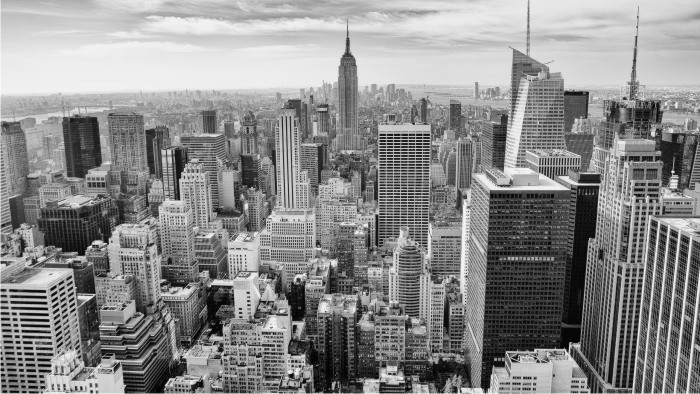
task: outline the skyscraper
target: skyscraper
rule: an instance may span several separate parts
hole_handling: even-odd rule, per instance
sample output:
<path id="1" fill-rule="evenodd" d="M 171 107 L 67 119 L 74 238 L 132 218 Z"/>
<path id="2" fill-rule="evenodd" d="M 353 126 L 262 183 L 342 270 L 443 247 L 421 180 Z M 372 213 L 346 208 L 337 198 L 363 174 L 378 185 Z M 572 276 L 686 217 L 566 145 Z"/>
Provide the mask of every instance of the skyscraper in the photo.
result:
<path id="1" fill-rule="evenodd" d="M 319 302 L 317 315 L 318 327 L 318 347 L 320 362 L 320 371 L 321 387 L 330 388 L 332 382 L 354 382 L 357 378 L 357 356 L 355 332 L 358 319 L 359 299 L 358 295 L 326 294 Z"/>
<path id="2" fill-rule="evenodd" d="M 203 166 L 196 158 L 186 165 L 180 180 L 180 198 L 185 201 L 192 211 L 196 225 L 201 228 L 209 227 L 210 223 L 213 218 L 213 212 L 212 189 L 208 175 Z"/>
<path id="3" fill-rule="evenodd" d="M 219 161 L 226 161 L 226 137 L 222 134 L 188 134 L 182 135 L 180 140 L 183 147 L 187 148 L 187 156 L 189 161 L 198 160 L 208 174 L 210 183 L 212 190 L 212 205 L 215 210 L 219 207 L 218 186 L 218 181 L 217 176 L 219 168 Z"/>
<path id="4" fill-rule="evenodd" d="M 551 349 L 559 345 L 566 266 L 567 233 L 569 201 L 569 190 L 543 175 L 528 169 L 507 169 L 505 173 L 493 169 L 481 174 L 474 175 L 471 191 L 471 216 L 468 270 L 466 289 L 466 353 L 468 369 L 473 387 L 488 388 L 492 366 L 501 366 L 502 354 L 508 349 L 532 349 L 545 346 Z"/>
<path id="5" fill-rule="evenodd" d="M 595 237 L 589 242 L 584 293 L 580 349 L 574 349 L 573 355 L 588 377 L 592 392 L 608 392 L 612 390 L 631 389 L 633 384 L 638 327 L 642 298 L 642 283 L 644 275 L 644 238 L 648 217 L 662 214 L 662 204 L 660 200 L 662 164 L 653 140 L 616 140 L 604 163 L 602 180 L 600 188 Z"/>
<path id="6" fill-rule="evenodd" d="M 645 271 L 642 294 L 638 345 L 636 350 L 634 383 L 633 392 L 637 393 L 666 392 L 700 392 L 700 374 L 697 369 L 700 362 L 700 349 L 692 344 L 694 336 L 697 345 L 700 310 L 698 303 L 700 299 L 700 288 L 698 284 L 698 273 L 700 269 L 700 238 L 697 233 L 700 229 L 700 218 L 677 218 L 660 216 L 649 218 L 649 222 L 644 263 Z"/>
<path id="7" fill-rule="evenodd" d="M 583 118 L 588 119 L 588 113 L 589 91 L 584 91 L 566 90 L 564 93 L 564 132 L 570 132 L 574 123 L 575 119 Z"/>
<path id="8" fill-rule="evenodd" d="M 94 117 L 75 115 L 71 117 L 64 117 L 62 125 L 65 155 L 66 173 L 68 177 L 73 177 L 84 178 L 89 170 L 100 166 L 102 163 L 99 127 L 98 119 Z"/>
<path id="9" fill-rule="evenodd" d="M 258 122 L 255 116 L 252 112 L 248 112 L 244 117 L 241 123 L 241 155 L 250 155 L 259 153 L 258 142 L 258 129 L 257 131 Z"/>
<path id="10" fill-rule="evenodd" d="M 399 236 L 399 229 L 405 226 L 409 228 L 413 240 L 426 247 L 428 238 L 430 195 L 430 161 L 431 127 L 427 125 L 397 124 L 380 124 L 378 142 L 378 195 L 379 217 L 378 234 L 380 246 L 388 239 L 392 240 Z"/>
<path id="11" fill-rule="evenodd" d="M 202 132 L 205 134 L 218 134 L 217 110 L 201 110 L 202 124 Z"/>
<path id="12" fill-rule="evenodd" d="M 277 205 L 284 208 L 308 208 L 310 203 L 310 185 L 307 172 L 302 170 L 301 163 L 299 125 L 298 120 L 294 111 L 290 109 L 281 109 L 278 118 L 278 126 L 275 134 L 276 142 L 277 196 Z"/>
<path id="13" fill-rule="evenodd" d="M 0 177 L 1 181 L 0 190 L 0 230 L 4 233 L 11 233 L 13 229 L 12 222 L 12 217 L 17 217 L 21 216 L 17 209 L 12 213 L 9 199 L 19 194 L 24 194 L 27 186 L 27 182 L 26 178 L 29 172 L 29 165 L 27 151 L 26 136 L 21 126 L 20 122 L 4 122 L 3 120 L 2 125 L 0 149 L 1 160 L 0 165 Z"/>
<path id="14" fill-rule="evenodd" d="M 341 58 L 340 64 L 338 69 L 339 121 L 337 137 L 338 140 L 337 145 L 339 150 L 354 150 L 358 149 L 359 130 L 358 127 L 358 106 L 359 102 L 358 89 L 357 66 L 356 61 L 350 50 L 349 28 L 348 26 L 346 41 L 345 51 Z"/>
<path id="15" fill-rule="evenodd" d="M 328 104 L 321 104 L 317 106 L 316 110 L 318 127 L 317 131 L 318 135 L 325 136 L 329 136 L 331 140 L 336 136 L 331 132 L 329 107 Z"/>
<path id="16" fill-rule="evenodd" d="M 587 172 L 569 171 L 568 175 L 555 177 L 556 181 L 570 190 L 569 203 L 569 222 L 567 242 L 566 281 L 564 293 L 562 344 L 580 341 L 580 329 L 583 306 L 583 294 L 585 281 L 587 252 L 589 240 L 595 236 L 600 184 L 600 174 Z"/>
<path id="17" fill-rule="evenodd" d="M 186 285 L 192 282 L 196 282 L 199 271 L 199 265 L 195 258 L 194 249 L 195 228 L 196 224 L 192 210 L 186 201 L 172 200 L 166 200 L 160 207 L 158 216 L 160 227 L 160 238 L 163 262 L 161 275 L 175 285 Z"/>
<path id="18" fill-rule="evenodd" d="M 64 350 L 80 352 L 80 336 L 78 328 L 77 300 L 72 271 L 59 269 L 24 268 L 24 261 L 7 265 L 3 265 L 0 294 L 2 334 L 2 351 L 0 357 L 3 366 L 0 373 L 2 391 L 8 393 L 43 393 L 45 376 L 51 372 L 51 359 Z"/>
<path id="19" fill-rule="evenodd" d="M 119 171 L 148 171 L 148 166 L 146 146 L 146 137 L 144 125 L 143 115 L 132 113 L 110 113 L 108 116 L 108 126 L 111 152 L 112 170 Z"/>
<path id="20" fill-rule="evenodd" d="M 148 167 L 150 175 L 156 175 L 156 177 L 160 177 L 162 172 L 161 165 L 162 167 L 162 149 L 171 146 L 169 129 L 165 126 L 157 126 L 154 128 L 145 130 L 146 136 L 146 150 Z"/>
<path id="21" fill-rule="evenodd" d="M 179 146 L 172 146 L 162 150 L 161 155 L 162 163 L 161 168 L 162 172 L 163 190 L 166 199 L 180 200 L 180 183 L 181 175 L 188 161 L 187 148 Z"/>
<path id="22" fill-rule="evenodd" d="M 410 229 L 406 227 L 401 227 L 397 245 L 393 253 L 393 264 L 390 282 L 390 300 L 399 302 L 405 309 L 405 313 L 412 317 L 420 317 L 420 301 L 421 295 L 420 290 L 420 277 L 424 267 L 425 261 L 425 250 L 412 239 L 410 238 L 409 233 Z"/>
<path id="23" fill-rule="evenodd" d="M 482 168 L 495 168 L 502 171 L 504 168 L 507 137 L 508 115 L 502 115 L 497 118 L 499 121 L 482 122 L 482 132 L 481 136 L 482 150 Z"/>
<path id="24" fill-rule="evenodd" d="M 454 130 L 456 138 L 462 137 L 462 121 L 461 106 L 461 102 L 454 100 L 450 100 L 449 109 L 449 129 Z"/>
<path id="25" fill-rule="evenodd" d="M 426 98 L 421 98 L 419 101 L 420 105 L 419 106 L 419 110 L 420 122 L 423 124 L 429 124 L 429 107 L 430 101 Z"/>
<path id="26" fill-rule="evenodd" d="M 318 186 L 321 182 L 321 172 L 325 166 L 327 159 L 327 150 L 325 145 L 318 143 L 305 143 L 300 146 L 301 160 L 301 167 L 302 171 L 307 171 L 311 191 L 314 195 L 318 195 Z"/>
<path id="27" fill-rule="evenodd" d="M 559 73 L 550 73 L 547 68 L 535 76 L 526 76 L 521 78 L 513 114 L 509 119 L 509 124 L 506 143 L 505 168 L 521 168 L 525 166 L 525 151 L 536 149 L 565 149 L 564 134 L 564 108 L 563 103 L 564 81 Z"/>
<path id="28" fill-rule="evenodd" d="M 471 184 L 471 178 L 473 170 L 473 165 L 472 150 L 473 152 L 472 141 L 470 138 L 459 138 L 457 142 L 456 159 L 455 187 L 458 189 L 469 188 Z"/>
<path id="29" fill-rule="evenodd" d="M 511 102 L 509 114 L 511 118 L 514 116 L 515 109 L 519 95 L 520 84 L 522 76 L 536 76 L 542 71 L 549 71 L 549 69 L 546 65 L 539 62 L 530 57 L 529 54 L 525 54 L 517 50 L 513 49 L 511 80 Z"/>
<path id="30" fill-rule="evenodd" d="M 661 153 L 661 160 L 664 162 L 662 176 L 662 185 L 667 186 L 673 173 L 678 176 L 678 189 L 683 190 L 687 188 L 694 188 L 694 183 L 690 180 L 697 180 L 700 176 L 700 159 L 697 155 L 699 152 L 698 147 L 700 143 L 700 134 L 692 132 L 679 132 L 672 129 L 667 131 L 663 131 L 659 145 L 659 149 Z"/>

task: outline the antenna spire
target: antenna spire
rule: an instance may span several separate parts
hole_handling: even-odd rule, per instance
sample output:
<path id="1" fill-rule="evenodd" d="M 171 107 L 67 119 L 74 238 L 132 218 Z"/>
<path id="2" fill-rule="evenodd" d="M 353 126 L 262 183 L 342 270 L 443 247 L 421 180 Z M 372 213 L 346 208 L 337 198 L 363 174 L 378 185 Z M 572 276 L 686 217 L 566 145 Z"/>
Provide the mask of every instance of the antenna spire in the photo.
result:
<path id="1" fill-rule="evenodd" d="M 529 58 L 530 54 L 530 0 L 528 0 L 527 5 L 527 23 L 526 44 L 526 54 Z"/>
<path id="2" fill-rule="evenodd" d="M 636 27 L 636 31 L 634 44 L 633 57 L 633 61 L 631 75 L 631 79 L 629 83 L 629 99 L 633 100 L 637 99 L 637 95 L 639 87 L 639 83 L 636 78 L 636 65 L 637 61 L 638 41 L 639 15 L 639 6 L 637 10 Z"/>
<path id="3" fill-rule="evenodd" d="M 350 48 L 349 29 L 349 20 L 350 19 L 346 18 L 346 44 L 345 55 L 349 55 L 350 53 Z"/>

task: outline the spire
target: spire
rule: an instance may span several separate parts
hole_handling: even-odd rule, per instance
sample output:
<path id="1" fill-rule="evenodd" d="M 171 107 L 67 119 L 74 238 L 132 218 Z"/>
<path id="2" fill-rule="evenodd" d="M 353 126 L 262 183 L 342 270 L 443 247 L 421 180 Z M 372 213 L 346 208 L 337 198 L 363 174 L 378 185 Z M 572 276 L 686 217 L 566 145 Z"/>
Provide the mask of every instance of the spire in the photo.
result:
<path id="1" fill-rule="evenodd" d="M 629 99 L 633 100 L 637 99 L 637 95 L 639 87 L 639 83 L 636 79 L 636 70 L 638 43 L 638 38 L 639 16 L 639 8 L 638 6 L 637 14 L 636 31 L 634 44 L 633 57 L 633 62 L 632 66 L 631 79 L 629 83 Z"/>
<path id="2" fill-rule="evenodd" d="M 350 48 L 349 29 L 349 19 L 346 19 L 346 42 L 345 55 L 350 55 Z"/>
<path id="3" fill-rule="evenodd" d="M 526 54 L 529 58 L 530 54 L 530 0 L 528 0 L 527 5 L 527 22 L 526 43 Z"/>

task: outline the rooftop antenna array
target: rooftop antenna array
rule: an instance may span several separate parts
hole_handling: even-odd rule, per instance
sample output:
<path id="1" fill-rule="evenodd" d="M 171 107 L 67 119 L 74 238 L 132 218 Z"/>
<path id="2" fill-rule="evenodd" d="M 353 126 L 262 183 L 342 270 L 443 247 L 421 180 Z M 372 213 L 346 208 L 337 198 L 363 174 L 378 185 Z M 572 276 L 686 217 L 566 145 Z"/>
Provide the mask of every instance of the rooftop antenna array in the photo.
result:
<path id="1" fill-rule="evenodd" d="M 530 54 L 530 0 L 528 0 L 527 5 L 527 29 L 526 38 L 526 54 L 529 58 Z"/>

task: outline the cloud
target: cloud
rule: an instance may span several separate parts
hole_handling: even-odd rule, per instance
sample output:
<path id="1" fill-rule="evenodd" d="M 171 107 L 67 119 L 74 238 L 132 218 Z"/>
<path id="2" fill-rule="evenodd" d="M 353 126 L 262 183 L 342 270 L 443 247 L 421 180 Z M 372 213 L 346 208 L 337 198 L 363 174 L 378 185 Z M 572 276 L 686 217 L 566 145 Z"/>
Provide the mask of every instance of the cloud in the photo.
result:
<path id="1" fill-rule="evenodd" d="M 307 57 L 311 54 L 320 53 L 321 47 L 315 44 L 301 44 L 299 45 L 265 45 L 261 46 L 240 48 L 233 51 L 233 54 L 237 56 L 248 56 L 254 58 L 275 58 L 286 59 L 300 57 Z"/>
<path id="2" fill-rule="evenodd" d="M 62 36 L 85 35 L 90 35 L 98 32 L 94 30 L 88 30 L 70 29 L 68 30 L 52 30 L 38 31 L 32 34 L 38 37 L 49 37 Z"/>
<path id="3" fill-rule="evenodd" d="M 157 53 L 191 53 L 208 51 L 209 49 L 191 44 L 187 44 L 164 41 L 125 41 L 123 42 L 101 43 L 84 45 L 74 49 L 68 49 L 61 52 L 61 55 L 79 56 L 99 58 L 118 58 L 131 57 L 139 55 Z"/>

